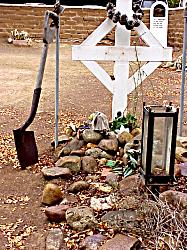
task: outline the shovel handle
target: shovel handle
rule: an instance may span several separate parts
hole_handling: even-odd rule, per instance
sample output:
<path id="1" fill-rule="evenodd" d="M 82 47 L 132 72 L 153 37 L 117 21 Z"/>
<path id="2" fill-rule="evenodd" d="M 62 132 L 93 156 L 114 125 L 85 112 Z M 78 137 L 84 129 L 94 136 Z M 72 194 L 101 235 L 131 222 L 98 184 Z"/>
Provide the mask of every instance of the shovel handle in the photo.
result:
<path id="1" fill-rule="evenodd" d="M 34 91 L 33 96 L 31 109 L 30 114 L 27 120 L 24 124 L 20 129 L 21 131 L 25 131 L 26 129 L 32 122 L 33 121 L 37 111 L 39 101 L 41 92 L 41 88 L 38 88 L 34 89 Z"/>
<path id="2" fill-rule="evenodd" d="M 22 126 L 20 129 L 22 131 L 26 130 L 26 129 L 32 122 L 33 121 L 36 114 L 39 102 L 41 92 L 41 88 L 43 77 L 45 66 L 47 55 L 48 48 L 48 44 L 43 43 L 45 44 L 44 45 L 42 53 L 40 65 L 37 77 L 34 91 L 33 96 L 31 109 L 30 114 L 27 120 Z"/>

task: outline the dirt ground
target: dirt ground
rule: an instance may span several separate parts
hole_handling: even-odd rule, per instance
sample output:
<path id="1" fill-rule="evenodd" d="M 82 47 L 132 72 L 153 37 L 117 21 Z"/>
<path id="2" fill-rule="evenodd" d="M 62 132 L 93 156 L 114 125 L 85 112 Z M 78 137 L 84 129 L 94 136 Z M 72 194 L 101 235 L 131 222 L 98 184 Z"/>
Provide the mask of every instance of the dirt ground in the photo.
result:
<path id="1" fill-rule="evenodd" d="M 40 104 L 36 117 L 30 129 L 35 131 L 40 158 L 40 162 L 35 166 L 22 170 L 18 167 L 12 134 L 12 130 L 19 127 L 26 119 L 30 110 L 31 100 L 41 54 L 42 43 L 35 43 L 33 47 L 17 47 L 0 42 L 0 52 L 1 56 L 0 65 L 0 126 L 1 130 L 0 139 L 0 250 L 11 249 L 31 249 L 40 250 L 45 249 L 44 244 L 45 233 L 49 226 L 43 211 L 44 207 L 41 203 L 42 192 L 46 182 L 39 170 L 44 166 L 53 165 L 53 156 L 50 145 L 54 135 L 55 83 L 55 44 L 52 44 L 48 55 L 42 89 Z M 68 45 L 61 44 L 60 53 L 60 99 L 59 134 L 62 134 L 64 128 L 71 122 L 79 121 L 83 119 L 87 119 L 88 115 L 97 110 L 106 114 L 111 120 L 111 108 L 112 96 L 100 82 L 79 62 L 71 62 L 71 47 Z M 135 91 L 129 97 L 129 111 L 136 109 L 137 116 L 141 119 L 140 115 L 142 110 L 143 102 L 155 104 L 172 101 L 177 106 L 179 106 L 180 98 L 181 73 L 170 69 L 159 68 Z M 187 92 L 185 92 L 184 127 L 184 135 L 187 135 Z M 103 63 L 104 67 L 112 74 L 112 64 L 108 63 Z M 24 244 L 20 243 L 19 237 L 22 237 Z"/>

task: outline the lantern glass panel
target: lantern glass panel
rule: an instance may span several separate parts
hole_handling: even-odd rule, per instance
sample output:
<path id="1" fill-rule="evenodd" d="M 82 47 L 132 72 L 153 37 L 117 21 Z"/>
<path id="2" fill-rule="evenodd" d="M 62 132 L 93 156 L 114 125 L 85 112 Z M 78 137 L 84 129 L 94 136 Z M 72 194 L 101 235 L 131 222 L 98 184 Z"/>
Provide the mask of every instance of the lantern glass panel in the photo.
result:
<path id="1" fill-rule="evenodd" d="M 172 117 L 154 117 L 154 121 L 153 142 L 153 149 L 152 153 L 151 170 L 151 174 L 154 175 L 169 175 L 170 165 L 171 145 L 172 139 L 172 135 L 173 121 Z"/>
<path id="2" fill-rule="evenodd" d="M 143 140 L 144 146 L 142 150 L 142 164 L 144 172 L 146 172 L 146 165 L 147 149 L 148 133 L 148 123 L 149 119 L 148 115 L 145 114 L 144 119 L 144 123 L 143 127 L 144 125 L 144 129 Z"/>

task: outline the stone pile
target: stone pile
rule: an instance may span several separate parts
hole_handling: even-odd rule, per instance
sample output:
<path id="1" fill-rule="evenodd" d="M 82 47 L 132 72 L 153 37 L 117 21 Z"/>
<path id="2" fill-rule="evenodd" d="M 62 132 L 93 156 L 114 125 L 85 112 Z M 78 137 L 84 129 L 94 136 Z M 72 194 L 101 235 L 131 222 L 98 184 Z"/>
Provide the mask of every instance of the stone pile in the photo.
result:
<path id="1" fill-rule="evenodd" d="M 47 206 L 45 213 L 49 221 L 58 223 L 62 222 L 66 223 L 73 231 L 80 232 L 89 229 L 95 229 L 101 223 L 107 223 L 108 226 L 114 229 L 119 229 L 122 225 L 128 231 L 133 232 L 134 228 L 138 228 L 144 216 L 140 210 L 142 203 L 142 197 L 140 194 L 144 187 L 139 174 L 135 172 L 134 174 L 126 178 L 117 175 L 113 172 L 111 167 L 107 167 L 107 161 L 118 161 L 125 167 L 128 161 L 127 150 L 132 149 L 138 150 L 140 146 L 141 131 L 138 127 L 131 132 L 123 131 L 117 135 L 113 132 L 101 133 L 88 128 L 77 132 L 72 136 L 65 134 L 60 139 L 60 143 L 54 153 L 56 162 L 54 167 L 41 169 L 46 179 L 53 179 L 60 178 L 66 180 L 67 185 L 60 186 L 49 181 L 43 192 L 42 203 Z M 79 244 L 80 249 L 94 250 L 111 249 L 123 249 L 127 250 L 134 249 L 139 249 L 141 243 L 137 238 L 118 234 L 112 239 L 107 241 L 105 236 L 100 233 L 85 237 Z M 54 229 L 57 231 L 49 230 L 49 236 L 46 242 L 46 249 L 50 250 L 67 249 L 61 229 Z M 181 201 L 183 210 L 187 208 L 187 194 L 170 190 L 162 193 L 161 199 L 174 203 Z M 176 159 L 187 163 L 187 140 L 183 138 L 178 138 L 177 143 Z M 180 176 L 180 164 L 176 164 L 176 175 Z M 97 212 L 101 212 L 100 218 L 96 217 Z M 56 243 L 52 244 L 51 242 L 54 237 Z"/>

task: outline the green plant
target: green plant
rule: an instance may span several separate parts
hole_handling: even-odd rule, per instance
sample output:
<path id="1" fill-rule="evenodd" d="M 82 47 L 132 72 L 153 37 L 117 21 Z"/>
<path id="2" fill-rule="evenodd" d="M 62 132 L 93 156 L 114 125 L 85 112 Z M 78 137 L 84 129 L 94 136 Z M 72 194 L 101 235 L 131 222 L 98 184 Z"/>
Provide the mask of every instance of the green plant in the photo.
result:
<path id="1" fill-rule="evenodd" d="M 168 0 L 168 6 L 171 8 L 179 7 L 180 0 Z"/>
<path id="2" fill-rule="evenodd" d="M 110 125 L 110 129 L 113 131 L 120 129 L 122 125 L 125 128 L 129 128 L 130 131 L 135 128 L 138 127 L 137 120 L 137 118 L 133 115 L 130 113 L 129 113 L 125 116 L 121 116 L 116 118 L 112 121 Z"/>

